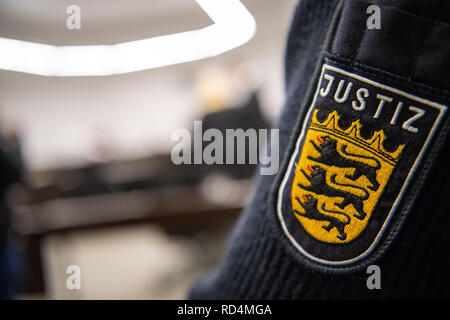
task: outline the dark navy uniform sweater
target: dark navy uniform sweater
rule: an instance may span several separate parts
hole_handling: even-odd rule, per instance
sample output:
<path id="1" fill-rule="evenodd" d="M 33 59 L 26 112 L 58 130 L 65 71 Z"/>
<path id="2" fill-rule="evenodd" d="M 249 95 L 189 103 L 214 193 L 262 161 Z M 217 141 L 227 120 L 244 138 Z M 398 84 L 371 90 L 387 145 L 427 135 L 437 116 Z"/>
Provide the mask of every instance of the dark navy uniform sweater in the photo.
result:
<path id="1" fill-rule="evenodd" d="M 447 108 L 450 100 L 450 2 L 434 0 L 344 0 L 301 0 L 296 8 L 287 44 L 285 65 L 286 101 L 275 127 L 280 129 L 280 159 L 284 162 L 276 176 L 256 176 L 254 194 L 233 232 L 220 268 L 198 279 L 188 296 L 193 299 L 333 299 L 450 297 L 450 173 L 449 124 Z M 367 268 L 376 264 L 381 270 L 381 290 L 369 290 L 367 286 Z M 379 8 L 380 28 L 368 20 Z"/>

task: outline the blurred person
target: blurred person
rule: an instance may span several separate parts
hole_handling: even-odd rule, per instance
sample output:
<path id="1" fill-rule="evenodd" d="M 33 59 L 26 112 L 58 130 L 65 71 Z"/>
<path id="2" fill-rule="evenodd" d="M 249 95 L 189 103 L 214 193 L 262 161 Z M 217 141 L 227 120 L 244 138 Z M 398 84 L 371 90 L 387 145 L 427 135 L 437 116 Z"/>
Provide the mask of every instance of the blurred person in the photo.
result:
<path id="1" fill-rule="evenodd" d="M 270 126 L 268 122 L 261 111 L 255 79 L 252 71 L 250 67 L 247 63 L 238 61 L 234 63 L 226 68 L 208 68 L 200 73 L 199 81 L 197 86 L 200 98 L 205 114 L 202 120 L 202 127 L 203 131 L 210 129 L 216 129 L 220 131 L 225 138 L 227 129 L 242 129 L 245 131 L 249 129 L 266 129 Z M 249 147 L 247 143 L 245 164 L 237 164 L 237 151 L 234 152 L 234 165 L 204 165 L 202 170 L 216 174 L 223 174 L 235 179 L 240 179 L 249 178 L 253 175 L 256 165 L 249 163 Z M 226 158 L 226 149 L 224 145 L 223 152 L 223 157 Z M 208 143 L 209 142 L 203 142 L 203 150 Z"/>
<path id="2" fill-rule="evenodd" d="M 0 146 L 0 168 L 1 172 L 0 191 L 0 299 L 9 299 L 13 298 L 14 290 L 14 278 L 16 261 L 16 257 L 11 246 L 8 238 L 10 218 L 10 208 L 7 202 L 7 195 L 9 187 L 13 184 L 22 181 L 22 161 L 19 138 L 17 130 L 10 128 L 4 132 L 2 142 Z"/>

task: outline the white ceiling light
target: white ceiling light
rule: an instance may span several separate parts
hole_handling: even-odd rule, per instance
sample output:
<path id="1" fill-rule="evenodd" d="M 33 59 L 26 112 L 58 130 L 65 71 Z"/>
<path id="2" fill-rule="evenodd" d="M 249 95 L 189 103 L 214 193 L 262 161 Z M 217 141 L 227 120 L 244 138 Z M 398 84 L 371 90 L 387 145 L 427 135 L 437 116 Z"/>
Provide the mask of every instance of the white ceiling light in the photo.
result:
<path id="1" fill-rule="evenodd" d="M 0 38 L 0 69 L 8 70 L 47 76 L 100 76 L 126 73 L 170 65 L 212 57 L 237 47 L 249 41 L 253 36 L 256 30 L 256 23 L 253 17 L 239 0 L 195 0 L 215 23 L 202 29 L 111 45 L 57 46 L 4 38 Z"/>

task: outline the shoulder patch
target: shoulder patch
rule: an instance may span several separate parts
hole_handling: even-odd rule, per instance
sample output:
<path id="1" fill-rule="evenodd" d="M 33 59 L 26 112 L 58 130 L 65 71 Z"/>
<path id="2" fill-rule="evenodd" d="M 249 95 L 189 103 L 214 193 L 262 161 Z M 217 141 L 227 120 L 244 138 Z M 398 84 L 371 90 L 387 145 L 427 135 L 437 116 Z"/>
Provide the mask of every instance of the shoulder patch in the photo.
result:
<path id="1" fill-rule="evenodd" d="M 417 176 L 434 136 L 441 126 L 447 107 L 325 63 L 321 71 L 316 89 L 286 168 L 280 180 L 276 198 L 276 213 L 284 233 L 290 243 L 301 256 L 316 264 L 343 269 L 369 262 L 368 257 L 379 251 L 382 243 L 392 238 L 408 203 L 409 189 Z"/>

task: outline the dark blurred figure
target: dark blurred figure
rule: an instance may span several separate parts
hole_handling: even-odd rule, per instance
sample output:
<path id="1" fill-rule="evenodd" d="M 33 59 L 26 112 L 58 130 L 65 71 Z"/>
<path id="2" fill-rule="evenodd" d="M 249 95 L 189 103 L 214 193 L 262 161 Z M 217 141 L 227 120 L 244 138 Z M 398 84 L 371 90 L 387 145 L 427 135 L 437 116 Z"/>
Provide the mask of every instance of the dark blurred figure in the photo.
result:
<path id="1" fill-rule="evenodd" d="M 0 299 L 11 299 L 13 295 L 13 254 L 9 244 L 8 237 L 10 218 L 10 209 L 7 202 L 7 193 L 10 186 L 14 183 L 22 181 L 22 163 L 18 137 L 15 131 L 5 136 L 0 145 L 0 227 Z"/>
<path id="2" fill-rule="evenodd" d="M 206 114 L 202 121 L 203 121 L 203 130 L 205 131 L 211 128 L 218 129 L 225 138 L 227 129 L 242 129 L 245 131 L 248 129 L 253 129 L 257 130 L 262 129 L 267 129 L 271 126 L 266 119 L 265 120 L 260 110 L 260 106 L 256 92 L 252 92 L 248 100 L 236 108 L 228 109 Z M 245 164 L 237 165 L 237 150 L 235 145 L 234 158 L 235 165 L 205 165 L 204 167 L 205 171 L 219 173 L 227 175 L 235 179 L 251 178 L 257 166 L 256 164 L 249 164 L 249 151 L 250 147 L 248 141 L 246 141 L 246 153 Z M 226 149 L 224 144 L 223 154 L 226 159 Z M 204 143 L 203 149 L 208 144 L 209 143 Z"/>
<path id="3" fill-rule="evenodd" d="M 197 90 L 205 113 L 202 122 L 202 127 L 203 131 L 210 129 L 216 129 L 220 131 L 225 140 L 227 129 L 241 129 L 245 131 L 249 129 L 253 129 L 257 130 L 270 128 L 270 124 L 261 111 L 261 107 L 258 98 L 258 88 L 253 71 L 250 65 L 243 61 L 239 60 L 225 68 L 221 68 L 217 66 L 206 68 L 199 73 L 197 86 Z M 249 154 L 250 146 L 248 141 L 246 141 L 245 150 L 245 164 L 237 164 L 237 147 L 235 144 L 234 157 L 234 165 L 204 165 L 197 169 L 201 169 L 203 177 L 208 174 L 213 173 L 225 175 L 234 179 L 248 179 L 252 177 L 257 165 L 249 163 Z M 226 159 L 226 146 L 224 140 L 223 158 Z M 203 150 L 211 142 L 203 142 Z M 237 102 L 232 99 L 238 97 Z"/>

